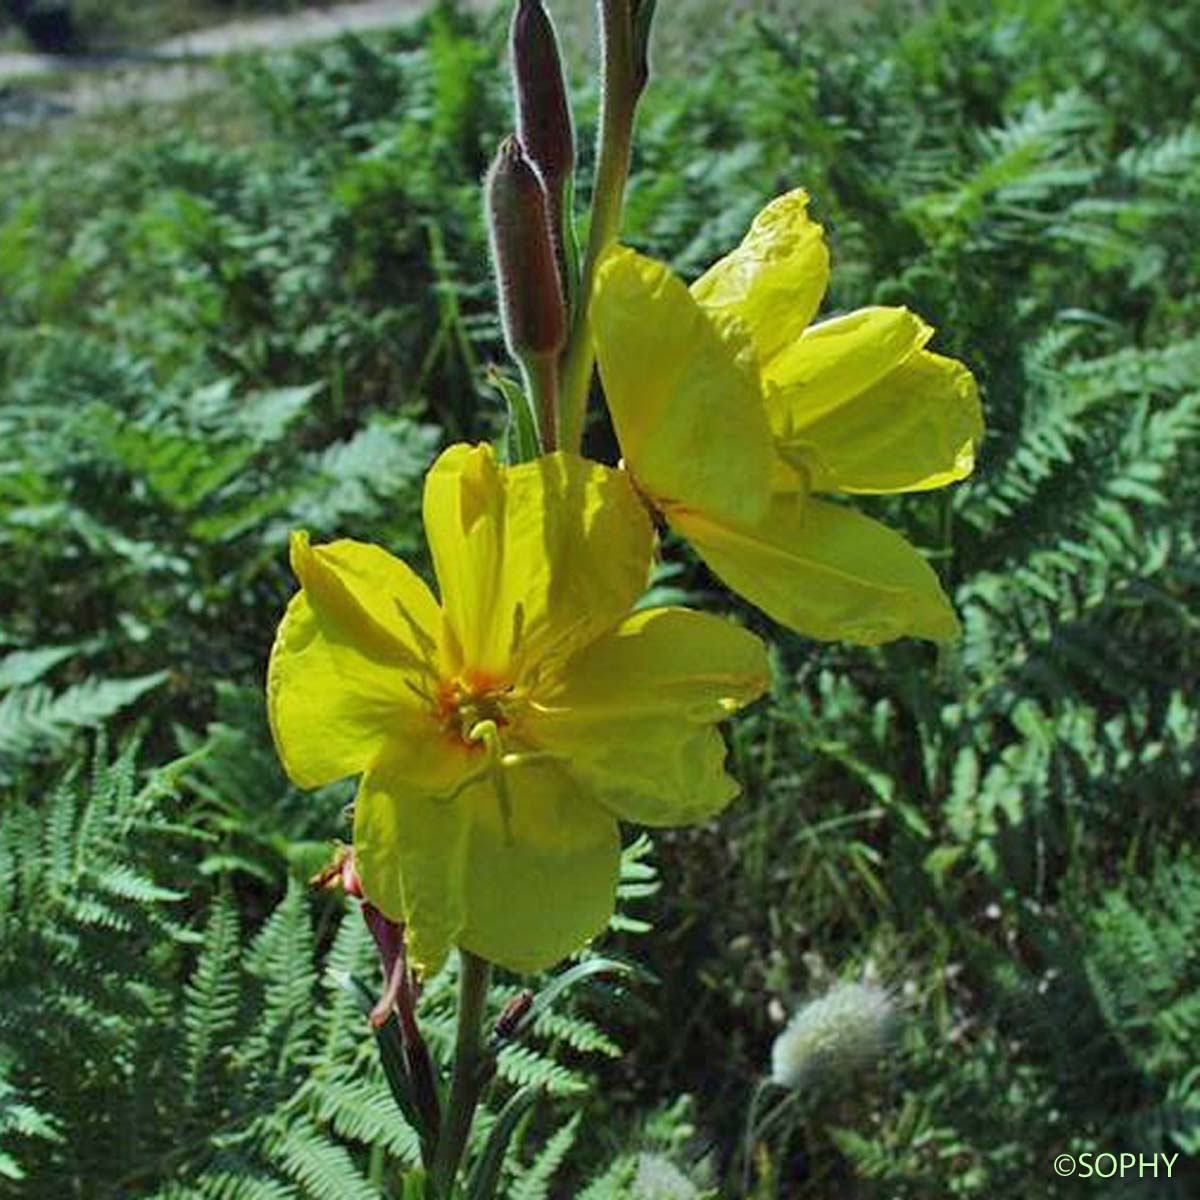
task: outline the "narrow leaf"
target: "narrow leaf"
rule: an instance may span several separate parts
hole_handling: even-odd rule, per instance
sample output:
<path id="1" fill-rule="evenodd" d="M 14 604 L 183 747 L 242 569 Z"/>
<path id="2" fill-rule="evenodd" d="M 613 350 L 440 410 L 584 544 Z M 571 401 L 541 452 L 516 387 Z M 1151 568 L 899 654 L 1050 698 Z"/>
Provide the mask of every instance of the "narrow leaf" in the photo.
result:
<path id="1" fill-rule="evenodd" d="M 534 1087 L 525 1087 L 514 1094 L 505 1105 L 491 1130 L 483 1152 L 473 1168 L 467 1190 L 467 1200 L 494 1200 L 506 1151 L 517 1126 L 521 1119 L 533 1106 L 541 1095 L 541 1089 Z"/>

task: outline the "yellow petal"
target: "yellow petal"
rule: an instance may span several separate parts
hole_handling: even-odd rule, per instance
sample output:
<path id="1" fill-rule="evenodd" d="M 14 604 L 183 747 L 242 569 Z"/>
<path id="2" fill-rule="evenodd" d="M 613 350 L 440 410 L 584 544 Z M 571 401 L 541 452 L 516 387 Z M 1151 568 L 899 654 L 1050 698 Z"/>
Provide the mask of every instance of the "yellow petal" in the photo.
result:
<path id="1" fill-rule="evenodd" d="M 475 787 L 463 798 L 470 818 L 466 856 L 466 919 L 459 942 L 463 947 L 492 962 L 515 972 L 538 972 L 556 964 L 604 929 L 613 911 L 621 844 L 615 819 L 590 801 L 560 767 L 543 765 L 512 769 L 507 772 L 511 808 L 507 818 L 492 787 Z"/>
<path id="2" fill-rule="evenodd" d="M 760 365 L 764 365 L 801 334 L 817 312 L 828 283 L 829 257 L 822 227 L 807 216 L 808 194 L 799 188 L 773 200 L 756 217 L 739 247 L 716 263 L 691 286 L 692 295 L 709 312 L 732 312 L 744 322 L 751 334 Z"/>
<path id="3" fill-rule="evenodd" d="M 429 661 L 435 649 L 442 616 L 428 587 L 406 564 L 376 545 L 344 539 L 312 547 L 306 532 L 293 533 L 290 545 L 291 566 L 326 629 L 336 628 L 348 640 L 364 645 L 387 647 L 385 654 L 405 653 L 423 663 Z"/>
<path id="4" fill-rule="evenodd" d="M 703 820 L 720 809 L 738 792 L 738 784 L 724 772 L 725 744 L 716 724 L 762 693 L 770 681 L 765 648 L 757 638 L 722 618 L 681 609 L 655 609 L 637 613 L 571 659 L 556 690 L 544 698 L 542 709 L 530 724 L 530 737 L 546 748 L 569 756 L 572 774 L 585 783 L 598 801 L 621 818 L 649 825 L 677 825 Z"/>
<path id="5" fill-rule="evenodd" d="M 405 922 L 409 956 L 424 976 L 436 973 L 453 944 L 513 971 L 532 972 L 551 967 L 603 929 L 612 913 L 619 862 L 619 837 L 615 819 L 589 801 L 561 768 L 553 764 L 506 769 L 507 811 L 489 780 L 478 782 L 451 798 L 422 791 L 424 764 L 402 757 L 384 760 L 363 779 L 355 809 L 355 859 L 366 897 L 392 919 Z"/>
<path id="6" fill-rule="evenodd" d="M 425 479 L 424 517 L 449 626 L 460 658 L 457 668 L 509 682 L 534 665 L 563 657 L 617 622 L 646 587 L 654 535 L 649 519 L 626 474 L 567 453 L 555 453 L 515 467 L 498 467 L 490 447 L 457 445 L 443 452 Z"/>
<path id="7" fill-rule="evenodd" d="M 983 436 L 983 422 L 977 387 L 971 373 L 961 362 L 921 350 L 872 385 L 816 419 L 806 422 L 791 442 L 777 444 L 781 455 L 794 466 L 807 471 L 813 490 L 876 493 L 930 490 L 964 478 L 973 471 L 976 446 Z"/>
<path id="8" fill-rule="evenodd" d="M 301 787 L 312 787 L 365 770 L 396 731 L 420 725 L 425 719 L 416 689 L 427 689 L 431 678 L 429 657 L 441 616 L 426 586 L 402 563 L 377 547 L 346 541 L 310 548 L 306 534 L 293 537 L 292 560 L 304 589 L 292 599 L 277 633 L 268 668 L 268 715 L 279 755 L 289 776 Z"/>
<path id="9" fill-rule="evenodd" d="M 365 896 L 389 918 L 406 924 L 406 940 L 411 962 L 425 976 L 439 971 L 451 946 L 457 942 L 465 920 L 467 843 L 469 813 L 463 795 L 453 796 L 453 789 L 478 763 L 480 754 L 432 737 L 426 742 L 411 740 L 394 744 L 363 777 L 355 803 L 354 845 L 356 866 Z"/>
<path id="10" fill-rule="evenodd" d="M 768 479 L 774 454 L 753 354 L 728 330 L 719 329 L 666 266 L 619 246 L 608 253 L 601 264 L 590 311 L 600 373 L 623 456 L 640 485 L 658 502 L 674 502 L 702 508 L 729 519 L 756 521 L 769 503 Z"/>
<path id="11" fill-rule="evenodd" d="M 945 641 L 958 635 L 958 622 L 933 570 L 917 551 L 896 532 L 846 507 L 818 500 L 779 495 L 765 520 L 752 530 L 721 526 L 693 513 L 668 513 L 671 523 L 693 543 L 706 562 L 725 583 L 776 620 L 811 637 L 873 645 L 907 635 Z"/>
<path id="12" fill-rule="evenodd" d="M 767 406 L 773 432 L 784 441 L 803 437 L 806 426 L 826 415 L 876 383 L 924 345 L 932 335 L 932 329 L 907 309 L 875 307 L 860 310 L 813 326 L 781 352 L 763 369 L 767 386 Z"/>

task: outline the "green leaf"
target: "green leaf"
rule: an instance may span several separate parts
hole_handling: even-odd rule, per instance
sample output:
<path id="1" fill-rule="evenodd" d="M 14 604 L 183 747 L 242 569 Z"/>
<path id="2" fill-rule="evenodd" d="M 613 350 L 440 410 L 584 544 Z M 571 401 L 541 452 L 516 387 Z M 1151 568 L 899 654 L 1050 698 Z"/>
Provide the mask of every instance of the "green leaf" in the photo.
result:
<path id="1" fill-rule="evenodd" d="M 633 967 L 617 960 L 596 957 L 577 964 L 555 977 L 534 999 L 532 1003 L 513 1026 L 510 1037 L 513 1041 L 534 1025 L 538 1018 L 571 989 L 587 979 L 602 975 L 631 976 L 635 973 Z"/>
<path id="2" fill-rule="evenodd" d="M 375 1029 L 375 1036 L 386 1078 L 394 1100 L 404 1119 L 421 1137 L 424 1143 L 430 1134 L 424 1127 L 416 1097 L 406 1066 L 402 1038 L 397 1019 L 393 1013 L 384 1025 Z M 352 996 L 365 1017 L 369 1018 L 375 1006 L 376 998 L 369 987 L 355 976 L 347 975 L 335 976 L 335 981 Z"/>
<path id="3" fill-rule="evenodd" d="M 505 461 L 511 465 L 534 460 L 541 452 L 532 405 L 522 389 L 513 381 L 495 369 L 491 369 L 487 380 L 501 393 L 507 405 L 508 419 L 502 441 Z"/>
<path id="4" fill-rule="evenodd" d="M 505 1105 L 490 1132 L 483 1151 L 473 1168 L 467 1190 L 467 1200 L 491 1200 L 495 1197 L 507 1148 L 520 1120 L 534 1105 L 542 1094 L 540 1088 L 527 1086 L 515 1093 Z"/>
<path id="5" fill-rule="evenodd" d="M 403 1190 L 401 1200 L 428 1200 L 428 1175 L 423 1171 L 414 1171 L 404 1175 L 402 1181 Z"/>

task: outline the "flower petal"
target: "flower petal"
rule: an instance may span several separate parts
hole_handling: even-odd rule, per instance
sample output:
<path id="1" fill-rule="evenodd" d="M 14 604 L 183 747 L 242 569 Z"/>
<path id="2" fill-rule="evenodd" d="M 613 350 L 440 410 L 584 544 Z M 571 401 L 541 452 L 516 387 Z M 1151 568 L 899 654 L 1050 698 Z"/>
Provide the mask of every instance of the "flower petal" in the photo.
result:
<path id="1" fill-rule="evenodd" d="M 958 622 L 936 576 L 924 558 L 902 536 L 845 506 L 786 495 L 775 498 L 769 516 L 754 529 L 723 527 L 694 513 L 669 512 L 670 522 L 693 543 L 706 562 L 725 583 L 776 620 L 811 637 L 875 645 L 906 635 L 946 641 L 958 635 Z"/>
<path id="2" fill-rule="evenodd" d="M 977 386 L 969 370 L 958 361 L 921 350 L 876 382 L 823 416 L 804 425 L 799 438 L 789 443 L 777 443 L 780 454 L 793 466 L 807 470 L 813 490 L 876 493 L 930 490 L 967 477 L 974 468 L 975 448 L 984 431 Z"/>
<path id="3" fill-rule="evenodd" d="M 572 774 L 586 784 L 597 800 L 621 818 L 656 826 L 685 824 L 708 818 L 737 794 L 738 786 L 724 771 L 725 745 L 717 724 L 763 692 L 770 680 L 765 648 L 755 636 L 718 617 L 682 609 L 654 609 L 638 613 L 570 659 L 557 690 L 546 696 L 528 734 L 543 747 L 570 757 Z"/>
<path id="4" fill-rule="evenodd" d="M 806 426 L 830 413 L 883 378 L 924 345 L 932 335 L 932 329 L 907 309 L 876 307 L 863 309 L 810 327 L 764 367 L 764 378 L 767 382 L 767 409 L 775 436 L 787 440 L 803 437 Z"/>
<path id="5" fill-rule="evenodd" d="M 553 765 L 510 768 L 506 773 L 512 808 L 507 817 L 491 785 L 475 787 L 463 798 L 470 817 L 466 865 L 466 920 L 459 943 L 473 953 L 515 972 L 534 972 L 553 966 L 604 929 L 613 911 L 621 845 L 614 817 L 590 801 L 563 770 Z"/>
<path id="6" fill-rule="evenodd" d="M 800 188 L 774 199 L 758 214 L 739 246 L 708 269 L 691 287 L 692 296 L 709 312 L 733 312 L 747 325 L 761 366 L 800 335 L 816 314 L 829 280 L 829 256 L 822 227 L 807 216 L 808 194 Z"/>
<path id="7" fill-rule="evenodd" d="M 619 865 L 619 836 L 615 819 L 585 798 L 567 774 L 555 764 L 506 768 L 508 813 L 487 777 L 450 798 L 425 789 L 442 773 L 443 784 L 454 774 L 455 764 L 439 756 L 439 763 L 414 762 L 411 754 L 385 758 L 365 776 L 355 806 L 355 860 L 366 897 L 393 920 L 405 922 L 409 956 L 423 975 L 436 974 L 455 943 L 510 971 L 533 972 L 554 965 L 603 929 L 612 913 Z"/>
<path id="8" fill-rule="evenodd" d="M 753 521 L 762 515 L 770 499 L 767 483 L 774 454 L 757 373 L 748 346 L 740 346 L 732 331 L 719 329 L 666 266 L 620 246 L 610 251 L 601 263 L 590 311 L 600 372 L 624 459 L 641 487 L 658 501 L 687 504 L 732 520 Z"/>
<path id="9" fill-rule="evenodd" d="M 311 548 L 305 534 L 295 534 L 292 541 L 292 563 L 303 589 L 290 603 L 278 631 L 268 666 L 268 715 L 279 755 L 289 776 L 301 787 L 314 787 L 363 770 L 376 758 L 388 736 L 423 719 L 416 690 L 428 687 L 440 613 L 427 588 L 408 567 L 379 548 L 346 540 Z"/>
<path id="10" fill-rule="evenodd" d="M 382 646 L 386 637 L 393 646 L 386 652 L 393 654 L 397 645 L 425 664 L 434 652 L 442 614 L 428 587 L 406 564 L 376 545 L 344 539 L 312 547 L 305 532 L 293 533 L 290 544 L 291 566 L 326 628 L 336 625 L 347 637 L 365 645 Z"/>
<path id="11" fill-rule="evenodd" d="M 647 515 L 626 474 L 570 454 L 555 453 L 515 467 L 499 467 L 489 446 L 455 445 L 441 455 L 427 476 L 423 512 L 449 627 L 456 645 L 457 668 L 508 681 L 539 662 L 562 657 L 616 623 L 646 587 L 654 535 Z"/>
<path id="12" fill-rule="evenodd" d="M 453 788 L 479 760 L 479 754 L 440 739 L 423 743 L 412 740 L 393 745 L 364 776 L 356 798 L 354 833 L 355 863 L 366 897 L 391 920 L 405 923 L 408 952 L 413 965 L 424 975 L 436 974 L 459 937 L 466 915 L 467 840 L 470 814 L 463 795 L 453 796 Z"/>

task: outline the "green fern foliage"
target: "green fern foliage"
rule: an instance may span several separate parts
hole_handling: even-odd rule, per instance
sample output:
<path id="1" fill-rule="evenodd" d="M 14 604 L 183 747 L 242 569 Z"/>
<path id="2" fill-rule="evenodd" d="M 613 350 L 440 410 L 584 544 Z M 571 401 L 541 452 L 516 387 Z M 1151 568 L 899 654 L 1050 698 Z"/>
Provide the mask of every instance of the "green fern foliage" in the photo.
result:
<path id="1" fill-rule="evenodd" d="M 0 694 L 0 780 L 10 776 L 15 766 L 48 748 L 61 748 L 79 730 L 94 730 L 116 714 L 133 705 L 145 694 L 165 682 L 168 673 L 158 672 L 134 678 L 117 680 L 90 679 L 69 686 L 57 693 L 40 684 L 12 688 Z M 44 650 L 19 652 L 24 662 L 30 662 L 34 656 L 48 653 Z M 59 647 L 48 652 L 56 657 Z M 9 663 L 14 656 L 9 656 L 3 663 Z"/>
<path id="2" fill-rule="evenodd" d="M 61 1137 L 53 1120 L 21 1096 L 15 1087 L 0 1072 L 0 1187 L 16 1183 L 26 1178 L 28 1173 L 21 1160 L 28 1155 L 35 1162 L 40 1144 L 59 1142 Z"/>
<path id="3" fill-rule="evenodd" d="M 0 1018 L 0 1060 L 8 1065 L 8 1086 L 29 1097 L 43 1115 L 33 1128 L 64 1133 L 37 1152 L 37 1180 L 48 1192 L 72 1190 L 71 1179 L 88 1179 L 111 1170 L 113 1145 L 132 1149 L 130 1138 L 138 1139 L 140 1099 L 130 1085 L 162 1051 L 166 1003 L 158 982 L 195 940 L 183 913 L 189 853 L 199 835 L 171 827 L 171 772 L 159 772 L 139 781 L 132 746 L 109 761 L 101 746 L 92 773 L 75 768 L 37 805 L 8 796 L 0 816 L 0 982 L 5 1000 Z M 73 1130 L 79 1110 L 95 1113 L 91 1139 L 79 1139 Z"/>
<path id="4" fill-rule="evenodd" d="M 1125 1053 L 1128 1078 L 1137 1084 L 1138 1101 L 1129 1118 L 1135 1134 L 1172 1144 L 1185 1154 L 1194 1155 L 1200 1145 L 1200 1080 L 1195 1071 L 1195 1046 L 1200 1035 L 1200 966 L 1194 953 L 1200 931 L 1200 860 L 1192 850 L 1162 858 L 1142 884 L 1110 890 L 1090 917 L 1090 935 L 1083 965 L 1098 1009 L 1110 1034 Z"/>
<path id="5" fill-rule="evenodd" d="M 378 959 L 366 926 L 351 906 L 316 904 L 295 879 L 256 929 L 247 927 L 235 876 L 217 875 L 210 893 L 196 869 L 216 838 L 202 808 L 189 813 L 186 781 L 197 755 L 142 776 L 133 744 L 110 758 L 101 744 L 92 771 L 73 770 L 38 804 L 11 797 L 0 804 L 0 1190 L 29 1177 L 44 1194 L 151 1195 L 163 1200 L 289 1197 L 299 1200 L 375 1200 L 420 1161 L 419 1139 L 398 1114 L 361 1009 L 339 982 L 353 975 L 377 987 Z M 501 1051 L 495 1101 L 527 1084 L 552 1097 L 578 1097 L 589 1090 L 588 1057 L 619 1053 L 594 1021 L 558 1006 L 538 1020 L 533 1044 L 511 1044 Z M 437 1062 L 446 1069 L 453 1039 L 454 970 L 446 970 L 427 986 L 419 1015 Z M 567 1132 L 531 1131 L 523 1141 L 529 1164 L 518 1172 L 527 1195 L 544 1197 L 570 1146 Z M 493 1118 L 484 1115 L 475 1136 L 483 1140 Z M 634 851 L 645 879 L 645 848 Z"/>
<path id="6" fill-rule="evenodd" d="M 775 692 L 730 731 L 730 769 L 744 791 L 718 824 L 635 839 L 626 850 L 613 925 L 594 952 L 645 964 L 645 973 L 591 976 L 507 1046 L 471 1152 L 518 1197 L 642 1200 L 658 1194 L 741 1196 L 745 1103 L 789 1006 L 831 974 L 875 970 L 904 1000 L 902 1045 L 881 1076 L 835 1107 L 793 1101 L 776 1139 L 753 1149 L 754 1200 L 1033 1198 L 1134 1195 L 1052 1176 L 1055 1154 L 1107 1147 L 1182 1155 L 1152 1195 L 1184 1199 L 1199 1189 L 1195 804 L 1199 785 L 1200 267 L 1200 7 L 1139 0 L 940 0 L 916 6 L 738 6 L 683 0 L 667 7 L 640 116 L 624 238 L 694 276 L 733 245 L 769 195 L 804 185 L 829 236 L 834 267 L 824 316 L 871 304 L 910 305 L 938 329 L 931 348 L 966 360 L 981 383 L 988 429 L 974 477 L 953 491 L 860 501 L 928 553 L 964 622 L 959 644 L 866 650 L 809 643 L 737 613 L 774 643 Z M 351 781 L 302 794 L 282 776 L 261 698 L 264 656 L 295 584 L 285 558 L 291 530 L 385 543 L 428 577 L 419 517 L 420 476 L 440 444 L 495 436 L 503 416 L 486 368 L 502 352 L 476 184 L 511 117 L 502 74 L 504 27 L 443 4 L 415 28 L 240 62 L 203 103 L 0 133 L 0 518 L 0 1196 L 255 1200 L 398 1196 L 420 1149 L 396 1110 L 348 977 L 377 988 L 376 955 L 354 908 L 301 886 L 346 830 Z M 683 546 L 667 537 L 647 603 L 737 605 Z M 440 1073 L 453 1043 L 454 972 L 427 985 L 420 1013 Z M 580 196 L 587 195 L 597 96 L 579 89 Z M 492 1163 L 484 1142 L 520 1088 L 509 1155 Z M 568 58 L 592 36 L 555 0 Z M 612 462 L 618 450 L 599 421 L 587 446 Z M 124 750 L 85 749 L 99 726 Z M 500 978 L 497 1005 L 528 982 Z"/>

